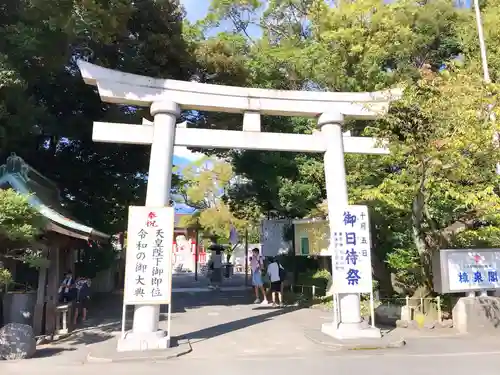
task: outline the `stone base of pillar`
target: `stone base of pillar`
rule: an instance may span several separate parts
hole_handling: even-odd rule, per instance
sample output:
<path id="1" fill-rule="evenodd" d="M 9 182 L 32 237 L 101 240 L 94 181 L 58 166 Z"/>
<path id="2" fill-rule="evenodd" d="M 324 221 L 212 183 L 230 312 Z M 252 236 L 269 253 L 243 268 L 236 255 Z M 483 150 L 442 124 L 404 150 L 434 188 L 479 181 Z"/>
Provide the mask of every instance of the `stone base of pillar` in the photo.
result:
<path id="1" fill-rule="evenodd" d="M 145 333 L 135 333 L 131 331 L 127 332 L 124 337 L 118 340 L 117 349 L 118 352 L 135 351 L 160 350 L 168 349 L 170 346 L 170 337 L 167 332 L 162 330 L 159 330 L 155 332 Z"/>
<path id="2" fill-rule="evenodd" d="M 379 339 L 382 337 L 380 329 L 371 327 L 372 326 L 366 327 L 361 324 L 363 323 L 342 323 L 337 326 L 336 324 L 332 323 L 324 323 L 321 328 L 321 332 L 329 336 L 339 340 L 360 339 L 372 338 Z"/>

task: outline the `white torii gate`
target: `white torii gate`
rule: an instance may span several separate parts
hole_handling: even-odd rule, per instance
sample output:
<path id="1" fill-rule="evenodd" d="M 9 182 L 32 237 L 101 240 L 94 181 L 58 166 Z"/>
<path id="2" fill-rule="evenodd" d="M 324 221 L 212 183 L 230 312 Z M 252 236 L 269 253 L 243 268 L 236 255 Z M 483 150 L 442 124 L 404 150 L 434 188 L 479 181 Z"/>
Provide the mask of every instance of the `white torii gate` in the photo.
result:
<path id="1" fill-rule="evenodd" d="M 192 147 L 307 152 L 323 152 L 329 217 L 339 217 L 348 203 L 348 198 L 345 171 L 344 153 L 388 154 L 388 149 L 376 147 L 376 140 L 368 137 L 354 137 L 342 133 L 342 126 L 345 118 L 374 119 L 386 114 L 391 101 L 399 99 L 402 93 L 398 90 L 368 93 L 345 93 L 272 90 L 216 85 L 165 79 L 158 79 L 111 70 L 80 60 L 78 66 L 86 83 L 97 87 L 101 99 L 106 102 L 150 107 L 155 122 L 145 121 L 143 125 L 94 122 L 93 140 L 99 142 L 122 143 L 151 145 L 151 151 L 146 201 L 146 206 L 161 207 L 169 204 L 174 145 Z M 158 349 L 168 346 L 165 332 L 158 330 L 159 308 L 155 306 L 135 306 L 132 332 L 126 336 L 128 350 Z M 360 300 L 358 294 L 342 294 L 340 298 L 340 325 L 322 326 L 324 332 L 338 338 L 380 337 L 380 329 L 361 327 Z M 181 109 L 243 113 L 242 131 L 219 130 L 187 128 L 185 123 L 175 125 Z M 318 117 L 318 130 L 310 134 L 289 134 L 261 132 L 261 115 L 270 115 Z M 330 233 L 335 232 L 330 222 Z"/>

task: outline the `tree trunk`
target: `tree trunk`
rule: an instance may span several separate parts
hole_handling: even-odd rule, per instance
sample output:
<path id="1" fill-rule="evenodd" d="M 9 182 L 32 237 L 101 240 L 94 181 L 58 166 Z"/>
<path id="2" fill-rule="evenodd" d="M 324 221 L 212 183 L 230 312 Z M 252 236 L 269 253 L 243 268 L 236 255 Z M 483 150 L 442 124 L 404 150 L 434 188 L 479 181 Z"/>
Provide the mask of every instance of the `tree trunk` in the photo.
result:
<path id="1" fill-rule="evenodd" d="M 43 323 L 43 315 L 45 304 L 47 276 L 47 270 L 44 266 L 38 269 L 39 274 L 38 277 L 37 294 L 37 298 L 35 306 L 33 324 L 33 329 L 36 335 L 41 335 L 42 331 Z M 46 256 L 46 252 L 44 252 L 44 256 Z"/>
<path id="2" fill-rule="evenodd" d="M 4 289 L 5 286 L 4 285 L 0 285 L 0 326 L 1 328 L 4 324 L 3 307 Z M 3 267 L 4 269 L 4 263 L 0 258 L 0 271 Z"/>
<path id="3" fill-rule="evenodd" d="M 332 272 L 331 265 L 332 267 L 331 257 L 327 256 L 320 256 L 319 259 L 319 267 L 320 269 L 324 269 L 331 273 Z"/>
<path id="4" fill-rule="evenodd" d="M 388 297 L 393 295 L 394 289 L 392 284 L 391 275 L 384 262 L 382 262 L 373 250 L 372 255 L 372 266 L 374 277 L 379 283 L 379 291 L 381 297 Z"/>
<path id="5" fill-rule="evenodd" d="M 427 246 L 424 235 L 422 231 L 422 225 L 424 217 L 425 196 L 423 192 L 423 180 L 420 187 L 413 201 L 412 208 L 412 234 L 414 243 L 420 256 L 422 275 L 423 280 L 422 281 L 423 285 L 430 290 L 432 290 L 431 256 L 430 252 Z"/>
<path id="6" fill-rule="evenodd" d="M 3 289 L 2 290 L 0 286 L 0 327 L 3 327 L 4 324 L 3 303 L 4 294 Z"/>

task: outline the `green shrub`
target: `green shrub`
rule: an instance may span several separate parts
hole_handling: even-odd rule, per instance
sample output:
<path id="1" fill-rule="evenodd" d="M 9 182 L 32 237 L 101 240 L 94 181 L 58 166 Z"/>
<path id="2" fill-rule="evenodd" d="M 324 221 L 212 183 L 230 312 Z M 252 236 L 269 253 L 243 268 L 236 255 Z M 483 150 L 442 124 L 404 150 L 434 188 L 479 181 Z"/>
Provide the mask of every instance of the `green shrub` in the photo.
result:
<path id="1" fill-rule="evenodd" d="M 325 295 L 327 286 L 329 281 L 331 277 L 330 273 L 326 270 L 308 270 L 308 271 L 298 274 L 297 285 L 312 286 L 316 286 L 316 295 L 318 296 Z"/>
<path id="2" fill-rule="evenodd" d="M 0 267 L 0 292 L 4 290 L 6 286 L 12 282 L 12 276 L 9 270 L 5 268 Z"/>

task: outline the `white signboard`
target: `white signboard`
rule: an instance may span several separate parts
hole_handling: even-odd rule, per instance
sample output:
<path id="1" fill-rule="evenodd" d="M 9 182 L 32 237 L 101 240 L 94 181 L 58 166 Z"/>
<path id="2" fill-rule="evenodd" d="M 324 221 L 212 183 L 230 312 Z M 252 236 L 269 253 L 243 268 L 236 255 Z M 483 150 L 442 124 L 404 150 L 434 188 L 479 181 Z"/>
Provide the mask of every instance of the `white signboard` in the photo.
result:
<path id="1" fill-rule="evenodd" d="M 290 244 L 283 239 L 283 235 L 284 231 L 287 226 L 291 225 L 292 221 L 287 219 L 280 219 L 276 220 L 262 220 L 260 228 L 260 241 L 262 245 L 261 250 L 261 256 L 275 256 L 289 252 Z"/>
<path id="2" fill-rule="evenodd" d="M 447 258 L 447 266 L 449 287 L 449 291 L 480 290 L 482 289 L 487 290 L 495 289 L 500 287 L 499 279 L 500 263 L 500 249 L 487 249 L 483 250 L 479 249 L 478 250 L 460 251 L 449 250 Z"/>
<path id="3" fill-rule="evenodd" d="M 152 304 L 169 304 L 171 299 L 171 285 L 172 275 L 171 271 L 174 224 L 174 207 L 163 207 L 159 208 L 131 206 L 129 210 L 125 276 L 124 303 L 129 305 Z"/>
<path id="4" fill-rule="evenodd" d="M 334 251 L 333 258 L 334 269 L 333 272 L 333 285 L 335 293 L 371 293 L 373 288 L 372 281 L 371 248 L 369 220 L 368 219 L 368 208 L 365 206 L 353 205 L 346 208 L 340 217 L 330 218 L 332 225 L 335 229 L 331 237 Z"/>

